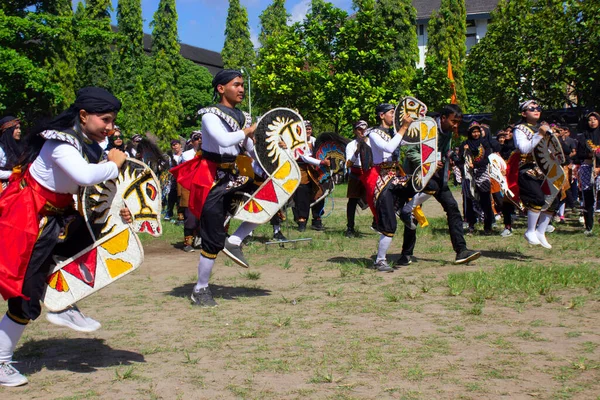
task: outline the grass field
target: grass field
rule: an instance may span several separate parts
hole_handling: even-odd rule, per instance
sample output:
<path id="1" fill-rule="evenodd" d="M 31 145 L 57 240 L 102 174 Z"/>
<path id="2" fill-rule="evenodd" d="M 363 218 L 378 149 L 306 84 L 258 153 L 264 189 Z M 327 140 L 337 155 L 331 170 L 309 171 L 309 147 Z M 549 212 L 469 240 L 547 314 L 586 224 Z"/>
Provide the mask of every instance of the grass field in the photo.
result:
<path id="1" fill-rule="evenodd" d="M 244 250 L 252 268 L 241 269 L 223 255 L 219 255 L 211 283 L 219 308 L 205 309 L 192 307 L 188 297 L 195 281 L 198 253 L 185 253 L 178 248 L 182 239 L 182 228 L 165 222 L 163 238 L 143 238 L 147 259 L 139 270 L 80 303 L 80 308 L 103 324 L 102 330 L 86 335 L 51 325 L 43 317 L 31 324 L 15 353 L 16 366 L 30 378 L 30 384 L 20 388 L 0 388 L 0 399 L 423 399 L 600 399 L 600 278 L 598 237 L 585 237 L 575 215 L 548 237 L 554 248 L 548 251 L 524 243 L 522 222 L 517 221 L 514 236 L 467 236 L 468 247 L 482 251 L 482 258 L 469 265 L 456 266 L 444 216 L 434 199 L 424 205 L 431 226 L 419 229 L 414 263 L 386 275 L 367 268 L 373 261 L 378 236 L 370 230 L 371 216 L 365 210 L 356 217 L 361 237 L 345 239 L 345 187 L 341 186 L 326 205 L 325 232 L 296 232 L 290 222 L 283 229 L 288 238 L 312 237 L 312 241 L 284 245 L 266 245 L 272 234 L 270 225 L 261 226 Z M 401 232 L 390 248 L 389 256 L 392 263 L 400 255 Z"/>

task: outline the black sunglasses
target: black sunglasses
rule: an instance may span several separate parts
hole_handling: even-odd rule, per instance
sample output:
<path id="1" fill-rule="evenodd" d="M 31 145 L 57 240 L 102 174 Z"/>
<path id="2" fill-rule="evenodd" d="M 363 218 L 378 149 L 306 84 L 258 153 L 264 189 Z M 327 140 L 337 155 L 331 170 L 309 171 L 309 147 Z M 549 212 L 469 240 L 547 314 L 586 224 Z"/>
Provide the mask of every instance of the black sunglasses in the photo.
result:
<path id="1" fill-rule="evenodd" d="M 543 109 L 539 106 L 535 107 L 528 107 L 527 110 L 532 112 L 537 111 L 541 112 L 542 110 Z"/>

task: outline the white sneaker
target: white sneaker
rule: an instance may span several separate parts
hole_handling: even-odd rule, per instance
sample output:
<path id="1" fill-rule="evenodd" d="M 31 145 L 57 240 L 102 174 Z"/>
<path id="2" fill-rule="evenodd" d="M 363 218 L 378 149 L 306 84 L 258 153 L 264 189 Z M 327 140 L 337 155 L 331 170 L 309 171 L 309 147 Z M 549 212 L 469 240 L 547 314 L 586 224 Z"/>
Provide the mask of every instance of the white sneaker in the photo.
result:
<path id="1" fill-rule="evenodd" d="M 545 232 L 546 233 L 550 233 L 554 232 L 556 228 L 552 225 L 549 224 L 546 229 Z"/>
<path id="2" fill-rule="evenodd" d="M 585 236 L 592 236 L 593 234 L 592 230 L 585 230 L 584 233 Z"/>
<path id="3" fill-rule="evenodd" d="M 553 248 L 552 247 L 548 242 L 546 238 L 544 233 L 540 233 L 536 231 L 536 235 L 542 247 L 549 249 Z"/>
<path id="4" fill-rule="evenodd" d="M 0 365 L 0 386 L 14 387 L 24 385 L 28 383 L 28 379 L 12 366 L 11 362 L 2 362 Z"/>
<path id="5" fill-rule="evenodd" d="M 102 326 L 99 322 L 91 318 L 84 316 L 74 304 L 73 306 L 62 311 L 58 312 L 47 312 L 46 319 L 52 323 L 61 326 L 65 326 L 80 332 L 92 332 L 97 330 Z"/>
<path id="6" fill-rule="evenodd" d="M 502 237 L 509 237 L 513 235 L 512 230 L 505 228 L 500 235 Z"/>
<path id="7" fill-rule="evenodd" d="M 532 245 L 540 245 L 541 243 L 537 236 L 535 231 L 533 232 L 526 232 L 524 233 L 524 237 L 529 244 Z"/>

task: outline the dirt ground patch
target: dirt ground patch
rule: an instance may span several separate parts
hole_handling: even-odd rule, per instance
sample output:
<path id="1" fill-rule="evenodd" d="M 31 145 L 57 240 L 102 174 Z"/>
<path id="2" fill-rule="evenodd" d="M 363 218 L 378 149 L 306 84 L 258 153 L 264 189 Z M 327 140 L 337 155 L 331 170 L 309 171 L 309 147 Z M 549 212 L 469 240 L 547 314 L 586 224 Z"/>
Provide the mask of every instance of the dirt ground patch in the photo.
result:
<path id="1" fill-rule="evenodd" d="M 19 388 L 0 388 L 0 399 L 308 399 L 597 399 L 600 392 L 600 337 L 598 333 L 600 306 L 598 288 L 572 285 L 533 295 L 518 291 L 508 297 L 495 292 L 490 298 L 477 297 L 471 289 L 452 296 L 448 281 L 450 274 L 477 271 L 488 272 L 511 265 L 520 268 L 577 266 L 585 263 L 596 269 L 599 252 L 597 238 L 584 238 L 575 217 L 549 237 L 555 248 L 547 251 L 525 245 L 519 233 L 510 238 L 475 236 L 466 238 L 470 248 L 484 250 L 484 257 L 469 266 L 453 266 L 454 257 L 440 206 L 432 199 L 423 207 L 432 224 L 429 228 L 420 229 L 415 263 L 387 275 L 364 268 L 372 263 L 378 236 L 369 229 L 370 216 L 364 211 L 357 218 L 362 237 L 345 239 L 345 199 L 335 199 L 335 211 L 325 219 L 326 232 L 305 232 L 312 242 L 281 247 L 264 245 L 270 237 L 270 226 L 261 227 L 244 251 L 253 267 L 246 271 L 233 265 L 223 254 L 218 257 L 211 284 L 219 306 L 211 310 L 192 307 L 188 298 L 194 283 L 199 253 L 184 253 L 167 239 L 145 241 L 146 261 L 139 270 L 78 304 L 82 310 L 102 323 L 102 330 L 86 335 L 52 325 L 42 317 L 30 326 L 15 353 L 16 366 L 31 379 L 29 385 Z M 401 231 L 389 251 L 392 260 L 400 255 Z M 301 235 L 288 228 L 283 232 L 293 239 Z"/>

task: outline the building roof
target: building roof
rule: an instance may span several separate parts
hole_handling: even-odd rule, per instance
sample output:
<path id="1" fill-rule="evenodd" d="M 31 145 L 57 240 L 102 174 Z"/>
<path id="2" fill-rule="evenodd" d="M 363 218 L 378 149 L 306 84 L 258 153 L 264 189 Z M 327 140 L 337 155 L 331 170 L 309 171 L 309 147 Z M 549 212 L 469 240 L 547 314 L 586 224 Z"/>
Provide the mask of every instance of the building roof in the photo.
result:
<path id="1" fill-rule="evenodd" d="M 220 53 L 182 43 L 180 43 L 180 55 L 198 65 L 206 67 L 213 76 L 219 71 L 223 69 L 223 61 Z M 151 54 L 152 40 L 151 35 L 145 33 L 143 39 L 144 51 Z"/>
<path id="2" fill-rule="evenodd" d="M 488 14 L 495 9 L 499 1 L 500 0 L 465 0 L 467 15 L 480 14 Z M 433 11 L 439 9 L 442 0 L 413 0 L 413 5 L 417 11 L 417 20 L 429 20 Z"/>

